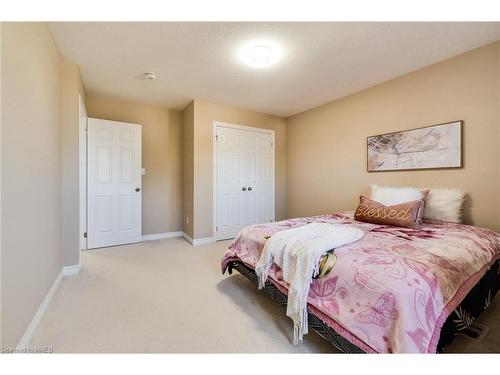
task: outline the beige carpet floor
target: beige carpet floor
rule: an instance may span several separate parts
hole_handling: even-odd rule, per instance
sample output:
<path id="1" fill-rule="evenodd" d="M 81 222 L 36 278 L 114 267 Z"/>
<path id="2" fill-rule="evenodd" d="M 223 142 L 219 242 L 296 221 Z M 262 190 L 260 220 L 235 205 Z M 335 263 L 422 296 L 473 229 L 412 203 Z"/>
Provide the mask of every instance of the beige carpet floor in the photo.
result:
<path id="1" fill-rule="evenodd" d="M 233 276 L 221 275 L 220 261 L 229 241 L 194 248 L 181 238 L 169 239 L 89 251 L 82 253 L 82 269 L 79 275 L 65 278 L 42 319 L 32 339 L 31 346 L 52 346 L 55 352 L 78 353 L 251 353 L 297 353 L 301 352 L 314 353 L 336 352 L 332 346 L 313 332 L 306 335 L 304 344 L 294 347 L 291 342 L 293 334 L 291 320 L 285 316 L 285 308 L 273 301 L 236 271 Z M 447 352 L 500 352 L 500 304 L 497 297 L 489 310 L 478 320 L 492 328 L 480 343 L 465 337 L 457 337 Z"/>

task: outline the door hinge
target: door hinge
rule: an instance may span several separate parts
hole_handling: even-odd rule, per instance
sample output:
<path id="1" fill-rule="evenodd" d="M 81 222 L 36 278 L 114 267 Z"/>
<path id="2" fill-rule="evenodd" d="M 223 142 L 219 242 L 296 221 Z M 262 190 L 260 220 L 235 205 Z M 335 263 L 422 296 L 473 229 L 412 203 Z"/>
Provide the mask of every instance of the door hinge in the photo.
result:
<path id="1" fill-rule="evenodd" d="M 215 135 L 215 138 L 217 142 L 218 140 L 218 135 Z"/>
<path id="2" fill-rule="evenodd" d="M 87 232 L 84 232 L 83 235 L 84 238 L 87 238 Z"/>
<path id="3" fill-rule="evenodd" d="M 274 142 L 271 142 L 271 147 L 275 146 L 274 145 Z"/>

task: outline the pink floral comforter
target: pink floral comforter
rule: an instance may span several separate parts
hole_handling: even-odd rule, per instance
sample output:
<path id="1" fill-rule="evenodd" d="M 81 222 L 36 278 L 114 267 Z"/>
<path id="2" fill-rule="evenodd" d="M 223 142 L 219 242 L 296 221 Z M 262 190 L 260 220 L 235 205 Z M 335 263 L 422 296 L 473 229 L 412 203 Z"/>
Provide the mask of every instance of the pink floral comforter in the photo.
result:
<path id="1" fill-rule="evenodd" d="M 231 244 L 222 261 L 222 269 L 224 273 L 230 261 L 239 260 L 254 269 L 268 236 L 276 232 L 314 222 L 324 222 L 356 226 L 365 232 L 364 238 L 356 242 L 336 249 L 337 261 L 331 272 L 322 278 L 313 281 L 308 298 L 309 310 L 355 345 L 367 352 L 390 353 L 432 353 L 436 351 L 441 328 L 446 319 L 494 262 L 500 258 L 500 234 L 491 230 L 465 225 L 427 221 L 419 230 L 389 226 L 384 226 L 354 221 L 352 212 L 342 212 L 334 214 L 286 220 L 280 222 L 249 226 L 243 229 Z M 279 268 L 274 265 L 270 274 L 271 281 L 286 294 L 288 285 L 282 280 Z"/>

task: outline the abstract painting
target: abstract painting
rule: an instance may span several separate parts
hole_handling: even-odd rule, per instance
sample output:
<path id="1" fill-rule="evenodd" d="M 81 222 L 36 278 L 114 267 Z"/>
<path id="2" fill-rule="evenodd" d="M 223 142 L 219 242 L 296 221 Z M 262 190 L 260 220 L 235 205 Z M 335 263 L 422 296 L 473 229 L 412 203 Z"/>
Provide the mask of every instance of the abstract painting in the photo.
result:
<path id="1" fill-rule="evenodd" d="M 453 122 L 409 130 L 367 137 L 367 172 L 444 168 L 462 168 L 462 120 Z"/>

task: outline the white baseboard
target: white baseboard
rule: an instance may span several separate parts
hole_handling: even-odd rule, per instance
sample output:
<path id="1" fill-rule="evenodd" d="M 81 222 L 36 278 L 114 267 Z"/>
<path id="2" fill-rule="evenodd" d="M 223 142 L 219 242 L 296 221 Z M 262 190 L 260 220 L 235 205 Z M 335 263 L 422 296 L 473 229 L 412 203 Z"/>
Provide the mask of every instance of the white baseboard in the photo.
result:
<path id="1" fill-rule="evenodd" d="M 59 286 L 63 277 L 63 270 L 57 275 L 57 276 L 48 292 L 42 302 L 25 332 L 20 341 L 16 349 L 24 349 L 28 347 L 31 341 L 34 332 L 41 319 Z"/>
<path id="2" fill-rule="evenodd" d="M 76 265 L 63 267 L 59 274 L 57 276 L 48 292 L 42 302 L 25 332 L 22 337 L 16 349 L 23 349 L 28 348 L 35 330 L 44 314 L 54 295 L 59 287 L 61 282 L 64 277 L 73 276 L 78 274 L 80 270 L 80 264 Z"/>
<path id="3" fill-rule="evenodd" d="M 63 267 L 62 274 L 63 277 L 73 276 L 78 274 L 80 270 L 80 265 L 78 264 L 79 265 L 67 266 Z"/>
<path id="4" fill-rule="evenodd" d="M 204 245 L 214 243 L 216 242 L 216 238 L 214 236 L 210 237 L 201 238 L 197 239 L 194 239 L 185 233 L 183 233 L 183 236 L 191 245 L 196 246 Z"/>
<path id="5" fill-rule="evenodd" d="M 148 241 L 164 239 L 169 238 L 180 237 L 184 236 L 182 231 L 174 231 L 176 232 L 172 232 L 160 233 L 156 234 L 142 235 L 142 241 Z"/>

